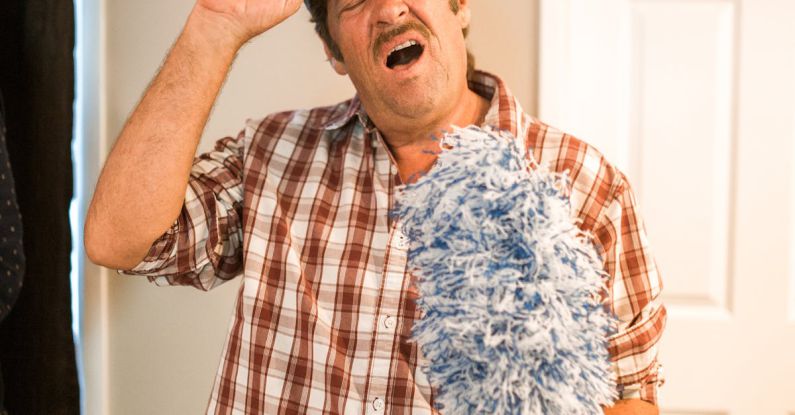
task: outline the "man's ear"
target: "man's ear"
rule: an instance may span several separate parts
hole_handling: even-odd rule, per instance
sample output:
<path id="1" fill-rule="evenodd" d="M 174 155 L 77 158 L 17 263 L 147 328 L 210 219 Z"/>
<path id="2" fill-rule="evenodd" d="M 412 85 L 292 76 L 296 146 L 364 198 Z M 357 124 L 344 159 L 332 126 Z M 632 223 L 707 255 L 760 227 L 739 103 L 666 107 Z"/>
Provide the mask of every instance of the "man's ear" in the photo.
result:
<path id="1" fill-rule="evenodd" d="M 469 4 L 468 0 L 458 0 L 459 8 L 457 16 L 461 24 L 462 29 L 465 29 L 469 27 L 471 20 L 471 9 L 469 8 Z"/>
<path id="2" fill-rule="evenodd" d="M 342 76 L 348 75 L 347 69 L 344 63 L 339 61 L 334 57 L 329 48 L 327 44 L 323 42 L 324 51 L 329 62 L 336 73 Z"/>

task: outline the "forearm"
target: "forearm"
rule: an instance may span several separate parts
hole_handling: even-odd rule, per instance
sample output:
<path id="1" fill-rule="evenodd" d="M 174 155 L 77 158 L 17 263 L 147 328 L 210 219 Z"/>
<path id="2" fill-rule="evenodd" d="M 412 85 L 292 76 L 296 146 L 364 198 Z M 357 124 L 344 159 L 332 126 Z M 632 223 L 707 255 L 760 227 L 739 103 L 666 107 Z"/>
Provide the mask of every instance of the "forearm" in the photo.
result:
<path id="1" fill-rule="evenodd" d="M 605 415 L 659 415 L 659 409 L 654 405 L 648 402 L 638 399 L 631 399 L 629 400 L 623 400 L 617 401 L 615 405 L 605 409 Z"/>
<path id="2" fill-rule="evenodd" d="M 107 160 L 99 179 L 86 221 L 85 238 L 86 248 L 90 258 L 100 264 L 116 268 L 131 268 L 143 258 L 152 242 L 171 226 L 181 210 L 195 152 L 213 104 L 219 92 L 240 44 L 220 23 L 194 10 L 160 70 L 122 130 Z"/>

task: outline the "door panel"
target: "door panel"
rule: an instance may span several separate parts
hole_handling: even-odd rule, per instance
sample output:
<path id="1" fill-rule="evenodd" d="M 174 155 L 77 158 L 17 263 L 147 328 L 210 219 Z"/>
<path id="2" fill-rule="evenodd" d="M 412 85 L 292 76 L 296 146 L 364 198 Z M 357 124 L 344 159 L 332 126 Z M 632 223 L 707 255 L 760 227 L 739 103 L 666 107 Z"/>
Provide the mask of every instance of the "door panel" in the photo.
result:
<path id="1" fill-rule="evenodd" d="M 656 236 L 656 256 L 666 269 L 666 302 L 672 310 L 687 308 L 696 313 L 724 314 L 730 311 L 730 259 L 731 213 L 730 196 L 733 186 L 732 172 L 735 135 L 733 122 L 735 74 L 735 42 L 734 3 L 727 1 L 696 2 L 690 1 L 662 2 L 661 1 L 630 2 L 631 80 L 629 162 L 626 168 L 636 187 L 638 199 L 649 217 L 667 217 L 665 221 L 648 222 L 649 231 Z M 667 233 L 660 226 L 671 227 L 683 233 Z M 702 174 L 692 175 L 694 167 Z"/>
<path id="2" fill-rule="evenodd" d="M 595 145 L 631 178 L 664 281 L 664 300 L 671 313 L 659 356 L 666 369 L 667 384 L 660 390 L 661 406 L 665 414 L 790 414 L 795 412 L 795 383 L 791 375 L 795 369 L 795 226 L 792 215 L 795 204 L 795 15 L 795 2 L 784 0 L 546 0 L 541 2 L 539 118 Z"/>

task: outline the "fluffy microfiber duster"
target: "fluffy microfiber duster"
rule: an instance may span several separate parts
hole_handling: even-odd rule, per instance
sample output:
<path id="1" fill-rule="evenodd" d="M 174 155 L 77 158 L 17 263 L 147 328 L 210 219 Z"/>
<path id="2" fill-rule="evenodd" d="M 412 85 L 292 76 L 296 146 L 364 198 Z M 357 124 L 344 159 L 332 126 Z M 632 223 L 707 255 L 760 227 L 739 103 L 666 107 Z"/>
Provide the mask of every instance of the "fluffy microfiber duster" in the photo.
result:
<path id="1" fill-rule="evenodd" d="M 571 218 L 570 202 L 563 190 L 569 183 L 565 175 L 555 174 L 530 162 L 509 133 L 471 127 L 446 134 L 440 141 L 441 150 L 436 163 L 428 173 L 401 189 L 394 212 L 409 240 L 408 267 L 416 278 L 421 316 L 411 332 L 424 357 L 421 366 L 435 391 L 437 408 L 443 414 L 526 414 L 530 415 L 603 414 L 602 405 L 611 405 L 615 398 L 615 387 L 607 349 L 607 339 L 615 320 L 600 300 L 605 292 L 605 271 L 592 243 Z"/>

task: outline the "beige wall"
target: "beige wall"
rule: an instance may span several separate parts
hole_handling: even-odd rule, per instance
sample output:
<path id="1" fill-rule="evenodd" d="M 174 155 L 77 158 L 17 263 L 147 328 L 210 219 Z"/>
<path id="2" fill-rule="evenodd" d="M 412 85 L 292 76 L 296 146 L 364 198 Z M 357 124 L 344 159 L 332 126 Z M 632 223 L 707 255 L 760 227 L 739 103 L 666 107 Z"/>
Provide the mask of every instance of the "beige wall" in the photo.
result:
<path id="1" fill-rule="evenodd" d="M 207 294 L 188 288 L 157 288 L 142 280 L 107 273 L 107 330 L 97 330 L 89 326 L 86 332 L 107 334 L 107 405 L 111 414 L 194 414 L 204 410 L 212 385 L 240 280 L 233 281 Z M 246 118 L 257 118 L 274 111 L 333 103 L 350 97 L 354 92 L 347 79 L 336 76 L 324 61 L 321 45 L 314 35 L 306 11 L 302 10 L 299 15 L 249 44 L 238 58 L 208 126 L 200 150 L 205 150 L 219 137 L 238 133 Z M 137 1 L 107 0 L 106 5 L 106 108 L 107 136 L 113 140 L 164 56 L 191 7 L 191 2 L 141 0 Z M 530 113 L 535 113 L 537 52 L 537 0 L 473 0 L 473 19 L 470 43 L 479 67 L 501 74 Z M 90 409 L 99 397 L 87 396 Z M 104 389 L 88 384 L 88 391 L 100 391 Z M 92 377 L 87 382 L 98 382 L 101 377 Z"/>

